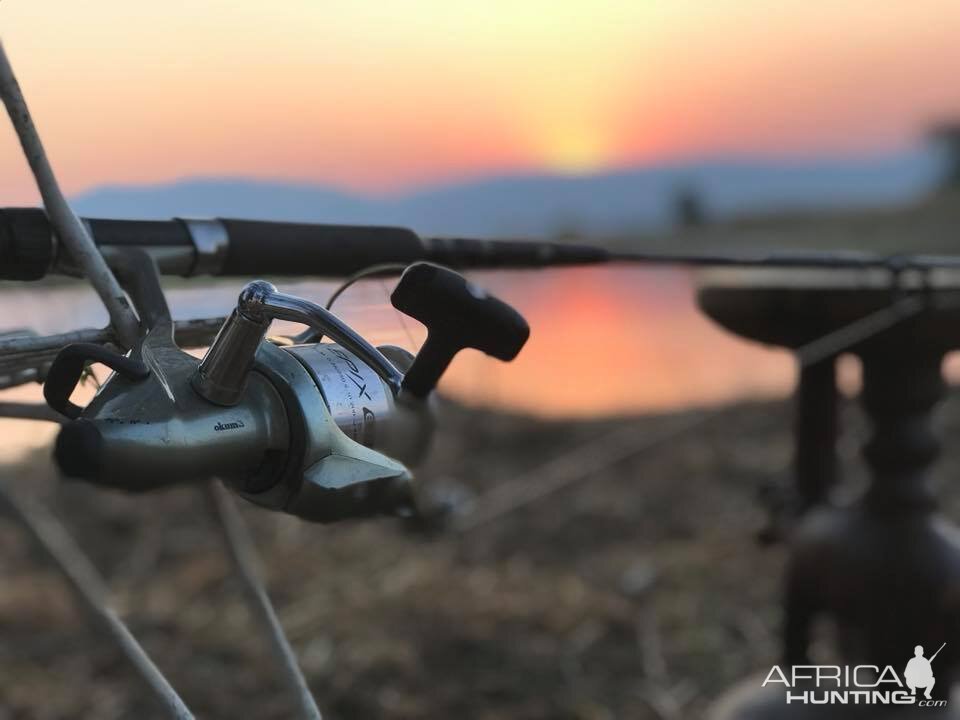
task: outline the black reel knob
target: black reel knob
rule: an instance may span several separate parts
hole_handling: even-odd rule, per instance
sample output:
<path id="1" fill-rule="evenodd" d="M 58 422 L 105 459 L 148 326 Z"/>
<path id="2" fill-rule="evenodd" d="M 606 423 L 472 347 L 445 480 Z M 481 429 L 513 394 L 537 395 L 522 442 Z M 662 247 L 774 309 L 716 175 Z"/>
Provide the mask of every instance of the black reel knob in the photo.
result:
<path id="1" fill-rule="evenodd" d="M 424 397 L 432 391 L 456 353 L 465 348 L 477 349 L 502 361 L 509 361 L 515 358 L 529 337 L 529 325 L 514 308 L 472 284 L 456 272 L 428 263 L 417 263 L 406 269 L 391 296 L 391 301 L 394 307 L 425 325 L 428 331 L 427 339 L 404 378 L 402 388 L 417 397 Z"/>

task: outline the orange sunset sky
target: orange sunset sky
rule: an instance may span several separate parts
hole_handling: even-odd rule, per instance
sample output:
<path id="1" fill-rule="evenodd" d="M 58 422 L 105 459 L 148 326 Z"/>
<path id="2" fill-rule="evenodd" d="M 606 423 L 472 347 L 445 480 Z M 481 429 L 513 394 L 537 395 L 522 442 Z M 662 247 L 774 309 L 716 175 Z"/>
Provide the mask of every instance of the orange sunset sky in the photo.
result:
<path id="1" fill-rule="evenodd" d="M 65 189 L 72 194 L 101 184 L 162 182 L 189 176 L 240 176 L 325 182 L 351 189 L 381 192 L 501 171 L 551 170 L 581 172 L 622 165 L 729 154 L 792 156 L 886 152 L 910 146 L 931 119 L 960 114 L 960 3 L 955 0 L 834 0 L 825 3 L 806 0 L 513 0 L 457 1 L 219 0 L 0 0 L 0 32 Z M 35 201 L 36 195 L 8 123 L 0 132 L 0 206 Z"/>

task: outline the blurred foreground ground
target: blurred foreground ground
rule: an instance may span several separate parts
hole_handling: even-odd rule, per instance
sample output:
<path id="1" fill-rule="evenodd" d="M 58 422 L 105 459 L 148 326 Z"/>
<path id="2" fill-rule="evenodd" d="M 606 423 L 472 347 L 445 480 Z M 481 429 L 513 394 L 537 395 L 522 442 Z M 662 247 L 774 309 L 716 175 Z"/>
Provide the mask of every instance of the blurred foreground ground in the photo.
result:
<path id="1" fill-rule="evenodd" d="M 729 683 L 776 660 L 777 598 L 784 548 L 761 549 L 753 540 L 763 516 L 755 498 L 758 486 L 784 473 L 791 454 L 788 403 L 762 403 L 729 408 L 694 430 L 512 514 L 463 534 L 417 535 L 391 520 L 319 528 L 243 505 L 264 557 L 270 590 L 327 719 L 507 718 L 693 718 Z M 40 463 L 8 479 L 19 493 L 38 496 L 56 510 L 110 581 L 122 615 L 200 718 L 290 718 L 266 648 L 250 622 L 199 493 L 187 489 L 135 498 L 52 481 Z M 157 716 L 111 648 L 90 634 L 57 576 L 42 566 L 9 521 L 0 523 L 0 693 L 0 718 L 145 718 Z M 640 442 L 677 417 L 656 417 L 576 423 L 548 423 L 445 406 L 434 456 L 421 475 L 434 483 L 456 481 L 477 494 L 629 423 Z M 855 463 L 863 423 L 855 404 L 844 405 L 844 458 L 852 485 L 863 477 Z M 940 414 L 942 437 L 960 437 L 960 396 L 954 393 Z M 950 480 L 960 465 L 960 444 L 954 443 L 938 468 L 938 478 Z M 960 494 L 946 486 L 955 509 Z"/>

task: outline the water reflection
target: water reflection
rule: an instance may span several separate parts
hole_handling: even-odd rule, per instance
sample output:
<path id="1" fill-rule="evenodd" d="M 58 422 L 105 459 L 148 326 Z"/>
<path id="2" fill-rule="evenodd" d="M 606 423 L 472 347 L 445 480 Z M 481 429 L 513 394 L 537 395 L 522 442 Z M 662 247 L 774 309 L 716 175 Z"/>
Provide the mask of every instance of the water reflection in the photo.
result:
<path id="1" fill-rule="evenodd" d="M 441 385 L 443 391 L 463 402 L 548 417 L 573 416 L 585 417 L 660 410 L 719 403 L 740 398 L 786 394 L 794 379 L 794 367 L 788 353 L 743 342 L 723 332 L 698 313 L 694 305 L 692 277 L 682 272 L 602 267 L 530 272 L 477 273 L 473 278 L 524 312 L 532 328 L 530 341 L 517 360 L 506 366 L 471 350 L 460 355 Z M 28 326 L 45 333 L 106 324 L 106 316 L 92 292 L 84 287 L 45 288 L 40 292 L 25 285 L 0 294 L 0 330 Z M 333 309 L 377 343 L 393 343 L 415 351 L 425 332 L 418 323 L 395 312 L 387 300 L 391 282 L 374 280 L 352 287 Z M 230 311 L 242 282 L 171 287 L 167 296 L 176 318 L 222 315 Z M 54 429 L 39 423 L 0 421 L 6 455 L 48 443 Z M 324 302 L 335 283 L 279 281 L 283 290 Z M 10 399 L 40 400 L 39 387 L 30 386 L 3 393 Z"/>
<path id="2" fill-rule="evenodd" d="M 794 377 L 793 362 L 787 352 L 742 342 L 721 330 L 696 311 L 692 277 L 684 272 L 640 271 L 634 268 L 589 268 L 538 274 L 498 275 L 480 279 L 524 312 L 533 328 L 529 344 L 513 364 L 496 368 L 494 362 L 475 353 L 463 357 L 444 387 L 449 392 L 470 402 L 505 407 L 544 416 L 590 416 L 640 412 L 719 403 L 738 398 L 788 393 Z"/>

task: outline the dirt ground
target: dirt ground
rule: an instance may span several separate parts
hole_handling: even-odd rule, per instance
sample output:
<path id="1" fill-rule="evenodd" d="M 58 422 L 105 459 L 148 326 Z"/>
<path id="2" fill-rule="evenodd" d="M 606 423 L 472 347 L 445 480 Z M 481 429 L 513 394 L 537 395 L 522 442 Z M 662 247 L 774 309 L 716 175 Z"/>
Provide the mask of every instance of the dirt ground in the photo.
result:
<path id="1" fill-rule="evenodd" d="M 318 527 L 243 505 L 263 557 L 269 589 L 327 719 L 566 718 L 695 718 L 729 683 L 776 660 L 779 580 L 784 546 L 760 547 L 754 539 L 765 518 L 757 493 L 768 482 L 787 477 L 791 454 L 789 403 L 769 402 L 725 408 L 691 427 L 695 413 L 587 422 L 546 422 L 445 406 L 435 451 L 419 475 L 432 492 L 459 498 L 461 530 L 426 531 L 393 519 Z M 119 611 L 198 717 L 276 719 L 292 717 L 268 649 L 251 624 L 200 492 L 190 488 L 136 497 L 54 480 L 40 459 L 5 478 L 18 495 L 40 499 L 59 515 L 108 579 Z M 63 585 L 9 521 L 0 522 L 0 718 L 147 718 L 159 716 L 114 650 L 90 630 Z M 857 407 L 845 404 L 842 453 L 850 488 L 863 481 L 856 454 L 865 429 Z M 960 396 L 948 399 L 938 422 L 944 438 L 960 435 Z M 960 459 L 960 444 L 947 449 L 937 477 L 950 478 Z M 616 438 L 636 438 L 637 453 L 617 459 Z M 569 483 L 557 492 L 542 494 L 550 479 Z M 494 515 L 474 526 L 470 510 Z M 947 505 L 955 516 L 957 491 L 950 489 Z M 490 511 L 496 498 L 502 514 Z"/>

